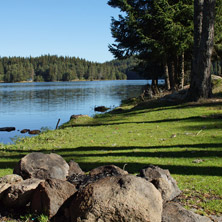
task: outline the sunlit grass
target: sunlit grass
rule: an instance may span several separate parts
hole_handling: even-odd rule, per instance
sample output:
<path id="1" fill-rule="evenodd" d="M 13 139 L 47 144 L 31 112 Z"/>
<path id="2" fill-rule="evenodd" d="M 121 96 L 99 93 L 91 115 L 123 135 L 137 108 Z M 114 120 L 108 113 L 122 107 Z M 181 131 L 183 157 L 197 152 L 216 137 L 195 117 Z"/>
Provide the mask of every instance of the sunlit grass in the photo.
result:
<path id="1" fill-rule="evenodd" d="M 95 167 L 106 164 L 114 164 L 129 171 L 131 173 L 136 174 L 145 166 L 149 164 L 153 164 L 169 170 L 178 183 L 179 187 L 184 191 L 181 202 L 189 208 L 196 208 L 197 212 L 204 214 L 222 214 L 222 102 L 209 100 L 198 103 L 174 105 L 164 105 L 156 102 L 152 103 L 144 103 L 136 106 L 128 104 L 119 110 L 92 118 L 83 117 L 76 120 L 72 120 L 55 131 L 47 131 L 38 136 L 24 139 L 13 145 L 1 145 L 0 150 L 0 176 L 12 173 L 13 168 L 22 156 L 34 151 L 38 151 L 47 153 L 54 152 L 62 156 L 68 161 L 72 159 L 79 163 L 83 170 L 88 171 Z"/>

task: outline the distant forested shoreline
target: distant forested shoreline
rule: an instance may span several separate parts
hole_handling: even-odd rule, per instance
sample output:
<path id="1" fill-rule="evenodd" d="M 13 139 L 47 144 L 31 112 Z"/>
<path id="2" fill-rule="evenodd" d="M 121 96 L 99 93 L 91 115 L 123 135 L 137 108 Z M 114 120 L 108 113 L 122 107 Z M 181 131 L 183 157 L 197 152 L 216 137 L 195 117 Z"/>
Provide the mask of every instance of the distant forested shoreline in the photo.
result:
<path id="1" fill-rule="evenodd" d="M 135 67 L 137 63 L 135 59 L 131 58 L 124 60 L 114 60 L 109 62 L 101 63 L 91 62 L 84 59 L 73 57 L 67 57 L 52 55 L 45 55 L 38 57 L 0 57 L 0 82 L 11 83 L 27 81 L 46 82 L 56 81 L 60 81 L 95 80 L 122 80 L 127 79 L 127 74 Z"/>

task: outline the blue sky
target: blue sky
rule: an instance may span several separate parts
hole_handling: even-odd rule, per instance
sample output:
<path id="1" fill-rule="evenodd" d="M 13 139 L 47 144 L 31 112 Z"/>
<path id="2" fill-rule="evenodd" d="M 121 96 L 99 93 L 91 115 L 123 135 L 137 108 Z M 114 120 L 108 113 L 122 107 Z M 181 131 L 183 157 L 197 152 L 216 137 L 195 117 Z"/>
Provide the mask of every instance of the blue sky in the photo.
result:
<path id="1" fill-rule="evenodd" d="M 107 5 L 107 0 L 0 0 L 0 6 L 1 10 L 0 17 L 0 25 L 1 29 L 0 40 L 0 56 L 21 56 L 25 57 L 34 56 L 32 57 L 48 54 L 62 56 L 73 56 L 83 58 L 90 61 L 99 62 L 111 61 L 113 58 L 112 54 L 108 51 L 108 44 L 113 43 L 114 39 L 112 38 L 110 30 L 111 16 L 117 17 L 119 13 L 118 9 L 114 9 Z"/>

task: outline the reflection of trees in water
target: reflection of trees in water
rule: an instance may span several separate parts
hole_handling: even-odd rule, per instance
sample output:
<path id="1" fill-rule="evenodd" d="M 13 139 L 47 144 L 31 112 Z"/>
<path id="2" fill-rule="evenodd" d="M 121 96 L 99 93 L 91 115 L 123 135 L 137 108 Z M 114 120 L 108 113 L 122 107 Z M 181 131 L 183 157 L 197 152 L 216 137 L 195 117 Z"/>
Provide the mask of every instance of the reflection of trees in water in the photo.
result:
<path id="1" fill-rule="evenodd" d="M 63 109 L 64 106 L 72 105 L 75 106 L 82 103 L 90 104 L 94 101 L 95 105 L 100 105 L 100 104 L 96 104 L 99 100 L 101 104 L 101 102 L 107 103 L 107 100 L 120 100 L 136 96 L 140 94 L 143 85 L 121 85 L 113 83 L 109 85 L 105 84 L 97 83 L 93 84 L 87 83 L 81 84 L 71 84 L 63 85 L 59 83 L 54 83 L 54 85 L 41 84 L 30 86 L 23 85 L 21 87 L 10 85 L 10 87 L 4 87 L 0 88 L 0 109 L 9 110 L 13 111 L 27 109 L 47 110 L 54 109 Z"/>

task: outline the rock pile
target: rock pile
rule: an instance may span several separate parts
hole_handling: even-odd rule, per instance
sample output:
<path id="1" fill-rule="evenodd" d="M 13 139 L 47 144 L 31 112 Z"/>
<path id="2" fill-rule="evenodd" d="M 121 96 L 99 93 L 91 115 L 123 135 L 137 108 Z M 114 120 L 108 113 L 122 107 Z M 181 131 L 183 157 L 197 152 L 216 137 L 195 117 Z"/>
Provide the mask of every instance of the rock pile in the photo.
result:
<path id="1" fill-rule="evenodd" d="M 0 208 L 5 207 L 13 209 L 25 209 L 30 211 L 34 214 L 45 214 L 54 222 L 126 222 L 130 221 L 141 222 L 210 222 L 210 218 L 198 216 L 192 212 L 185 209 L 173 200 L 181 192 L 177 186 L 176 182 L 171 176 L 168 170 L 164 170 L 156 166 L 151 165 L 142 169 L 139 175 L 132 175 L 116 166 L 112 165 L 98 167 L 92 170 L 88 173 L 83 172 L 77 163 L 71 160 L 68 165 L 62 157 L 56 154 L 46 154 L 35 152 L 37 153 L 31 153 L 22 158 L 14 169 L 14 174 L 5 176 L 0 179 Z"/>

